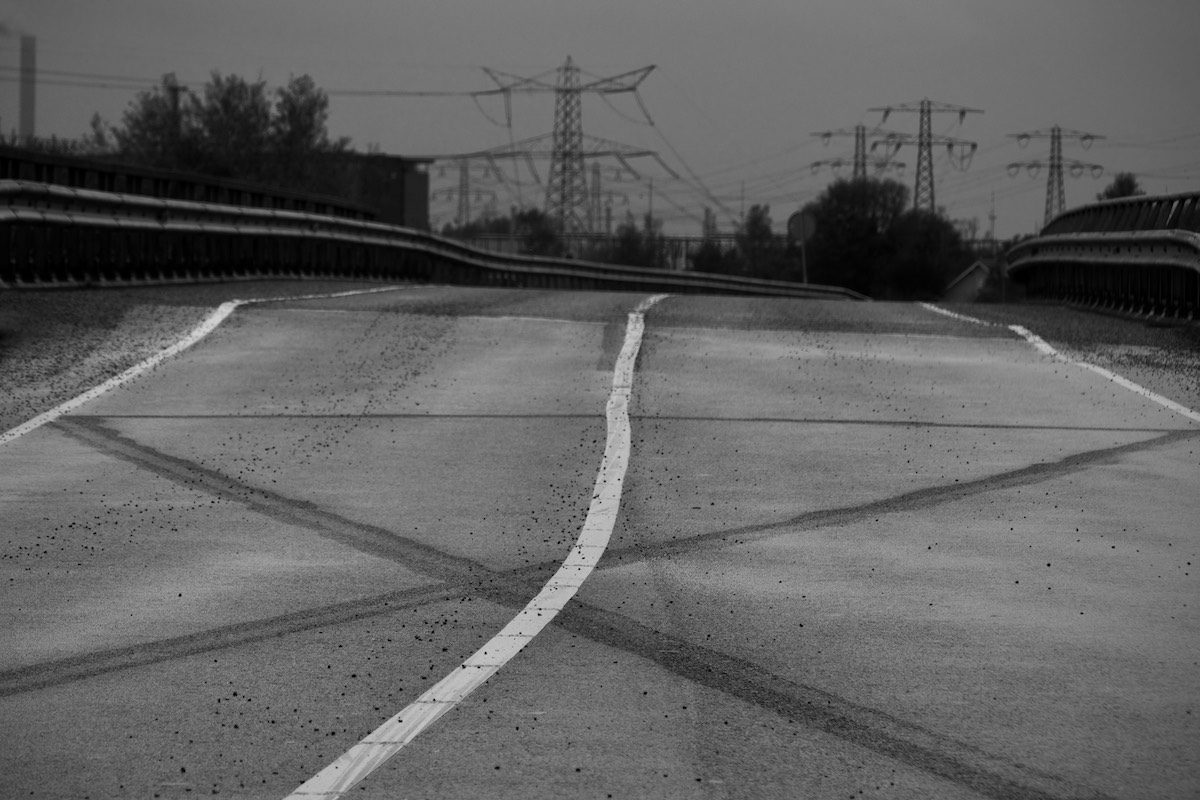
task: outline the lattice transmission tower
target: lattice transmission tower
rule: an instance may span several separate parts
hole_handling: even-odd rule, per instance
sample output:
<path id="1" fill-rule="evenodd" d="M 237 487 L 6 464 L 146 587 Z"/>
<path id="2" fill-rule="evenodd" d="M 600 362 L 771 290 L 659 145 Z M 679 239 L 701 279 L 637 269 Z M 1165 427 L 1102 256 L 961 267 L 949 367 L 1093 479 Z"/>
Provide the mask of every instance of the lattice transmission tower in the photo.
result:
<path id="1" fill-rule="evenodd" d="M 858 124 L 852 129 L 845 128 L 812 133 L 821 138 L 824 144 L 828 144 L 832 137 L 853 136 L 855 143 L 852 161 L 852 179 L 856 180 L 868 178 L 868 166 L 877 176 L 890 169 L 903 170 L 905 164 L 893 161 L 888 157 L 872 159 L 868 156 L 868 139 L 883 139 L 902 135 L 876 128 L 868 129 L 866 125 Z M 819 160 L 812 162 L 811 167 L 815 174 L 822 166 L 829 166 L 836 172 L 845 166 L 846 160 L 841 158 Z M 874 152 L 874 146 L 869 151 Z M 872 143 L 878 145 L 879 141 Z"/>
<path id="2" fill-rule="evenodd" d="M 1016 140 L 1022 148 L 1032 139 L 1050 139 L 1050 146 L 1044 219 L 1044 225 L 1066 209 L 1064 169 L 1076 177 L 1089 169 L 1094 177 L 1099 177 L 1104 169 L 1102 165 L 1076 160 L 1064 161 L 1062 150 L 1064 138 L 1078 140 L 1084 149 L 1088 149 L 1095 140 L 1105 138 L 1099 135 L 1075 130 L 1065 130 L 1056 125 L 1048 129 L 1008 135 Z M 1042 166 L 1042 161 L 1015 162 L 1008 165 L 1009 175 L 1014 175 L 1023 167 L 1035 176 Z"/>
<path id="3" fill-rule="evenodd" d="M 978 109 L 932 101 L 927 98 L 918 102 L 868 109 L 883 113 L 882 123 L 893 112 L 914 112 L 919 114 L 919 131 L 915 139 L 918 149 L 918 153 L 914 194 L 914 208 L 937 212 L 933 167 L 933 144 L 946 144 L 951 165 L 966 169 L 978 145 L 974 142 L 943 135 L 935 135 L 932 131 L 932 116 L 936 113 L 953 113 L 958 115 L 960 123 L 964 121 L 967 114 L 984 112 Z M 894 134 L 884 138 L 894 154 L 902 145 L 915 141 L 910 134 Z M 955 147 L 959 148 L 958 163 L 955 162 Z"/>
<path id="4" fill-rule="evenodd" d="M 546 191 L 545 212 L 557 221 L 562 231 L 567 234 L 586 232 L 595 222 L 596 216 L 589 197 L 585 158 L 596 155 L 594 151 L 585 150 L 585 137 L 582 126 L 582 96 L 586 93 L 602 94 L 633 93 L 641 101 L 637 93 L 638 86 L 655 67 L 650 66 L 608 77 L 582 79 L 580 70 L 569 55 L 563 66 L 557 69 L 557 79 L 553 84 L 540 75 L 530 78 L 510 75 L 493 70 L 485 70 L 507 95 L 512 92 L 536 92 L 553 91 L 555 95 L 555 109 L 550 168 Z"/>

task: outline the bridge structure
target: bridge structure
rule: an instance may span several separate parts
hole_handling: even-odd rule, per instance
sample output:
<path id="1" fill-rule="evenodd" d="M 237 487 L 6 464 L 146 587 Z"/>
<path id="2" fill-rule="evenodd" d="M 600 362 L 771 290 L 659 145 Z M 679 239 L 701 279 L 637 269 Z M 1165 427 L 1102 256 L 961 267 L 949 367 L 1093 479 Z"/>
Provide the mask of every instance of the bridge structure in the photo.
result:
<path id="1" fill-rule="evenodd" d="M 1113 199 L 1072 209 L 1053 218 L 1037 236 L 1018 243 L 1006 253 L 1006 272 L 1011 278 L 1026 285 L 1030 296 L 1044 297 L 1120 311 L 1193 319 L 1200 315 L 1200 192 Z"/>

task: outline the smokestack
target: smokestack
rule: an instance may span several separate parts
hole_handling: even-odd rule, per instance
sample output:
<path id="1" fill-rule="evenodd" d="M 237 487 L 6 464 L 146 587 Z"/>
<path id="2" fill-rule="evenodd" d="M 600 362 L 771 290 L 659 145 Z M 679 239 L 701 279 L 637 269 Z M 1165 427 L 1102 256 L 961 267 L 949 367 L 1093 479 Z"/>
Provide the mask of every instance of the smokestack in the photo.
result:
<path id="1" fill-rule="evenodd" d="M 36 38 L 29 35 L 22 35 L 20 39 L 20 99 L 19 130 L 20 138 L 27 144 L 31 142 L 35 133 L 36 79 Z"/>

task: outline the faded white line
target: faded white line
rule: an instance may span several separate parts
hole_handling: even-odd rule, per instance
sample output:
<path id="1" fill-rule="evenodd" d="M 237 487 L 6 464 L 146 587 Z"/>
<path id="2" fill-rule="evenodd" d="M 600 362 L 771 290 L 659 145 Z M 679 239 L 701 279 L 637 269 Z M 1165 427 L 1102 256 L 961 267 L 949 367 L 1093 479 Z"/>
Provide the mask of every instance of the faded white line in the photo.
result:
<path id="1" fill-rule="evenodd" d="M 1059 361 L 1092 371 L 1124 388 L 1150 400 L 1193 421 L 1200 422 L 1200 413 L 1157 393 L 1105 368 L 1086 362 L 1072 359 L 1061 353 L 1040 337 L 1020 325 L 1008 325 L 1007 328 L 1023 338 L 1042 354 Z M 957 314 L 929 303 L 920 303 L 928 310 L 967 322 L 988 326 L 995 324 L 964 315 Z"/>
<path id="2" fill-rule="evenodd" d="M 0 446 L 53 421 L 88 402 L 129 381 L 194 345 L 214 330 L 241 305 L 292 300 L 324 299 L 405 289 L 411 287 L 389 286 L 385 287 L 325 294 L 317 294 L 288 297 L 262 298 L 226 301 L 219 306 L 179 341 L 129 368 L 115 377 L 111 378 L 50 410 L 42 413 L 14 428 L 0 434 Z"/>
<path id="3" fill-rule="evenodd" d="M 1123 387 L 1193 421 L 1200 422 L 1200 413 L 1156 393 L 1105 368 L 1086 362 L 1073 360 L 1062 354 L 1034 333 L 1019 325 L 1008 325 L 1009 329 L 1021 336 L 1040 352 L 1052 358 L 1090 370 Z"/>
<path id="4" fill-rule="evenodd" d="M 564 562 L 536 596 L 504 628 L 450 674 L 299 787 L 288 798 L 318 798 L 336 800 L 375 770 L 502 668 L 546 626 L 569 601 L 595 567 L 606 548 L 616 520 L 631 447 L 631 432 L 628 411 L 635 362 L 644 332 L 644 312 L 668 295 L 655 295 L 642 301 L 628 316 L 625 339 L 614 369 L 612 390 L 606 405 L 607 438 L 588 513 L 580 534 Z"/>
<path id="5" fill-rule="evenodd" d="M 921 302 L 920 305 L 928 310 L 957 320 L 985 326 L 992 326 L 995 324 L 973 317 L 956 313 L 940 307 L 931 303 Z"/>

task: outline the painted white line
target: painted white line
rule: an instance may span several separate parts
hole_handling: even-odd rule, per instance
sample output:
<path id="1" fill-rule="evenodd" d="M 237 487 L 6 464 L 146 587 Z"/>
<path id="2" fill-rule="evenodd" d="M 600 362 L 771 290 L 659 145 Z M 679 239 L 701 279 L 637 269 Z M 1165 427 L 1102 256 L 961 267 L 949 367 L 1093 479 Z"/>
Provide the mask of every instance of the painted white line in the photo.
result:
<path id="1" fill-rule="evenodd" d="M 1125 388 L 1193 421 L 1200 422 L 1200 413 L 1156 393 L 1105 368 L 1086 362 L 1074 360 L 1062 354 L 1040 337 L 1020 325 L 1008 325 L 1007 328 L 1023 338 L 1036 349 L 1045 356 L 1092 371 Z M 928 310 L 967 322 L 988 326 L 995 324 L 964 315 L 957 314 L 929 303 L 920 303 Z"/>
<path id="2" fill-rule="evenodd" d="M 920 305 L 928 310 L 957 320 L 985 326 L 992 326 L 995 324 L 973 317 L 956 313 L 940 307 L 934 304 L 921 301 Z"/>
<path id="3" fill-rule="evenodd" d="M 288 799 L 315 798 L 335 800 L 374 771 L 492 676 L 544 629 L 577 591 L 594 568 L 606 548 L 616 520 L 631 447 L 631 433 L 628 411 L 634 367 L 644 331 L 644 312 L 668 295 L 655 295 L 642 301 L 628 317 L 625 339 L 614 369 L 612 391 L 606 405 L 607 438 L 588 513 L 580 534 L 566 560 L 535 597 L 504 628 L 450 674 L 288 795 Z"/>
<path id="4" fill-rule="evenodd" d="M 403 289 L 410 287 L 390 286 L 385 287 L 325 294 L 317 294 L 288 297 L 262 298 L 226 301 L 219 306 L 179 341 L 136 364 L 118 375 L 47 411 L 14 428 L 0 434 L 0 446 L 57 419 L 90 401 L 127 382 L 194 345 L 214 330 L 240 305 L 291 300 L 325 299 Z"/>
<path id="5" fill-rule="evenodd" d="M 1019 325 L 1008 325 L 1009 329 L 1021 336 L 1040 352 L 1054 359 L 1090 370 L 1123 387 L 1193 421 L 1200 422 L 1200 413 L 1156 393 L 1105 368 L 1086 362 L 1073 360 L 1062 354 L 1034 333 Z"/>

